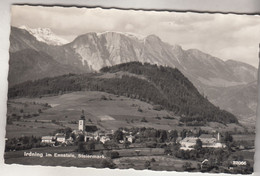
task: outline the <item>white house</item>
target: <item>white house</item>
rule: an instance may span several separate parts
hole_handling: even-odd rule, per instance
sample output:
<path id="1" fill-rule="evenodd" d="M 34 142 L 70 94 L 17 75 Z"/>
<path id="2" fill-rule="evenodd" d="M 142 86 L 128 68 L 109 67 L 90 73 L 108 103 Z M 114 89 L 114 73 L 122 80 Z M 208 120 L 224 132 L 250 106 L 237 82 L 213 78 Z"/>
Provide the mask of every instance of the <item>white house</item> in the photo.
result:
<path id="1" fill-rule="evenodd" d="M 213 135 L 203 134 L 199 137 L 187 137 L 183 139 L 179 142 L 181 145 L 180 149 L 185 150 L 194 150 L 194 146 L 196 145 L 196 141 L 199 139 L 200 139 L 202 143 L 202 147 L 217 148 L 224 148 L 225 146 L 225 144 L 220 143 L 220 135 L 218 132 L 217 139 L 212 136 Z"/>
<path id="2" fill-rule="evenodd" d="M 53 136 L 42 136 L 41 141 L 42 143 L 46 143 L 53 144 L 55 143 L 55 137 Z"/>
<path id="3" fill-rule="evenodd" d="M 89 134 L 86 134 L 85 132 L 84 139 L 85 143 L 86 142 L 92 139 L 94 139 L 94 136 Z"/>
<path id="4" fill-rule="evenodd" d="M 226 145 L 221 143 L 220 142 L 220 132 L 219 134 L 218 132 L 217 137 L 217 138 L 211 136 L 213 135 L 202 134 L 199 138 L 202 142 L 203 146 L 202 144 L 202 147 L 219 148 L 223 148 L 227 146 Z"/>
<path id="5" fill-rule="evenodd" d="M 185 138 L 179 142 L 181 145 L 180 149 L 185 150 L 193 150 L 194 149 L 194 145 L 195 145 L 198 138 L 196 137 L 187 137 Z"/>
<path id="6" fill-rule="evenodd" d="M 73 142 L 73 138 L 72 137 L 68 137 L 70 138 L 66 139 L 66 144 L 72 144 Z"/>
<path id="7" fill-rule="evenodd" d="M 107 136 L 101 136 L 100 139 L 100 143 L 101 141 L 104 145 L 105 142 L 110 140 L 111 139 Z"/>
<path id="8" fill-rule="evenodd" d="M 131 143 L 133 143 L 134 139 L 135 139 L 134 136 L 130 135 L 127 135 L 126 138 L 126 140 L 130 142 Z"/>
<path id="9" fill-rule="evenodd" d="M 66 141 L 65 135 L 56 135 L 56 141 L 61 143 L 65 143 Z"/>

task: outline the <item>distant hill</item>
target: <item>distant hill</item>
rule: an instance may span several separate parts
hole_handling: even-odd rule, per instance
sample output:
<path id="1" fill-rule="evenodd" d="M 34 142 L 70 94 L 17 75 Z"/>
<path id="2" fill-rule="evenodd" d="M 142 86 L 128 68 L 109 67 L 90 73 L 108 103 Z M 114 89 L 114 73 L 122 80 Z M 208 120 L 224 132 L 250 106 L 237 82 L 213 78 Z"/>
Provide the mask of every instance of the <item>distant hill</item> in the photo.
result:
<path id="1" fill-rule="evenodd" d="M 101 73 L 97 73 L 78 75 L 73 74 L 50 78 L 46 78 L 35 81 L 30 81 L 11 87 L 8 93 L 9 98 L 25 96 L 33 97 L 48 94 L 55 94 L 73 91 L 89 90 L 94 91 L 100 91 L 142 100 L 151 104 L 158 105 L 173 112 L 177 115 L 181 116 L 181 121 L 193 125 L 200 125 L 205 124 L 210 121 L 222 123 L 238 123 L 236 117 L 232 114 L 215 106 L 202 96 L 189 80 L 177 69 L 149 64 L 147 63 L 143 64 L 139 62 L 131 62 L 109 67 L 105 67 L 101 69 Z"/>
<path id="2" fill-rule="evenodd" d="M 255 126 L 256 117 L 255 112 L 256 114 L 257 104 L 257 91 L 258 93 L 257 81 L 255 81 L 242 86 L 236 86 L 230 87 L 224 90 L 222 94 L 218 96 L 213 103 L 222 108 L 226 107 L 228 111 L 236 115 L 236 116 L 241 122 L 246 124 L 250 124 L 253 126 Z"/>
<path id="3" fill-rule="evenodd" d="M 25 49 L 12 53 L 10 53 L 10 58 L 9 63 L 11 66 L 9 69 L 9 75 L 8 80 L 10 84 L 9 85 L 9 86 L 29 80 L 34 80 L 43 78 L 47 77 L 51 77 L 59 75 L 67 74 L 71 72 L 76 73 L 81 73 L 78 69 L 61 64 L 56 61 L 50 56 L 44 52 L 40 51 L 36 51 L 32 49 Z"/>

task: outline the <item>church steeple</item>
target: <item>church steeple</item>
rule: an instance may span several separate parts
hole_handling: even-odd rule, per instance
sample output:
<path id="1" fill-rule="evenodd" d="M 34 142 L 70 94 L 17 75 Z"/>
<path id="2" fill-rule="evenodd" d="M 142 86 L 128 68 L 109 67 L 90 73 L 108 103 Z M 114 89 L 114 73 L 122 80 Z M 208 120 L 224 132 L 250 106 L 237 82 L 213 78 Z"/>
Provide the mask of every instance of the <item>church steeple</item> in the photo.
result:
<path id="1" fill-rule="evenodd" d="M 79 122 L 78 130 L 84 132 L 85 130 L 85 119 L 84 110 L 82 110 L 82 112 Z"/>

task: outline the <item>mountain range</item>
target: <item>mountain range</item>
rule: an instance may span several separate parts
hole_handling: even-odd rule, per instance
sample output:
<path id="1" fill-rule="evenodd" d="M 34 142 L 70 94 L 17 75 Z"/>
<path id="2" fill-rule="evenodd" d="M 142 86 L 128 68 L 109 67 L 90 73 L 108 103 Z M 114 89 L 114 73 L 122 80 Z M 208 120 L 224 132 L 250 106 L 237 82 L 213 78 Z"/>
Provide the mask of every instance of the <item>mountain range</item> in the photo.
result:
<path id="1" fill-rule="evenodd" d="M 68 42 L 68 41 L 58 36 L 51 31 L 51 29 L 47 28 L 34 28 L 36 29 L 29 28 L 26 26 L 21 26 L 18 28 L 23 29 L 27 31 L 34 36 L 35 36 L 38 41 L 44 42 L 50 45 L 62 45 L 70 42 Z"/>
<path id="2" fill-rule="evenodd" d="M 148 62 L 148 63 L 177 68 L 192 82 L 199 91 L 202 94 L 215 104 L 235 114 L 238 118 L 243 119 L 255 116 L 255 109 L 257 90 L 256 84 L 257 76 L 257 69 L 248 64 L 232 60 L 225 61 L 196 49 L 191 49 L 185 50 L 179 45 L 172 45 L 162 41 L 158 36 L 152 35 L 141 37 L 134 34 L 115 32 L 109 32 L 97 33 L 93 32 L 84 34 L 77 37 L 71 42 L 63 45 L 53 45 L 45 41 L 39 39 L 36 34 L 24 29 L 12 27 L 10 38 L 10 61 L 9 82 L 10 86 L 28 80 L 32 80 L 60 75 L 66 73 L 98 72 L 102 68 L 106 66 L 111 66 L 122 63 L 137 61 L 143 63 Z M 26 60 L 30 56 L 26 56 L 26 52 L 30 52 L 34 53 L 34 59 L 38 66 L 35 70 L 35 75 L 33 69 L 23 69 L 30 65 Z M 236 96 L 234 92 L 238 92 L 242 91 L 244 96 Z M 235 105 L 238 102 L 242 102 L 240 107 Z M 43 72 L 41 65 L 45 65 Z M 41 69 L 41 74 L 36 72 Z M 23 52 L 20 56 L 19 52 Z M 24 75 L 32 75 L 30 76 L 22 76 Z"/>

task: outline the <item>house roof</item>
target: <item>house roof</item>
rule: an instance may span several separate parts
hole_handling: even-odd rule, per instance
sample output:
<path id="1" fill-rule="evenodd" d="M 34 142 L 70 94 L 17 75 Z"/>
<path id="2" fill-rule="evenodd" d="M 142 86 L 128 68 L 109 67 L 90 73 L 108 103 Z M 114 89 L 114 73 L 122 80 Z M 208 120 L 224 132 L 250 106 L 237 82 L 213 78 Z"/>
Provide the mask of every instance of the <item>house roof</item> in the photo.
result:
<path id="1" fill-rule="evenodd" d="M 202 134 L 198 137 L 201 138 L 213 138 L 213 136 L 209 134 Z"/>
<path id="2" fill-rule="evenodd" d="M 42 140 L 51 140 L 55 137 L 52 136 L 42 136 Z"/>
<path id="3" fill-rule="evenodd" d="M 127 135 L 126 138 L 133 138 L 135 137 L 131 135 Z"/>
<path id="4" fill-rule="evenodd" d="M 56 133 L 55 137 L 56 136 L 64 136 L 66 134 L 62 133 Z"/>
<path id="5" fill-rule="evenodd" d="M 58 135 L 55 137 L 60 138 L 65 138 L 65 136 L 63 135 Z"/>
<path id="6" fill-rule="evenodd" d="M 187 137 L 183 139 L 182 138 L 181 142 L 187 142 L 192 143 L 196 143 L 196 140 L 199 138 L 195 137 Z"/>

